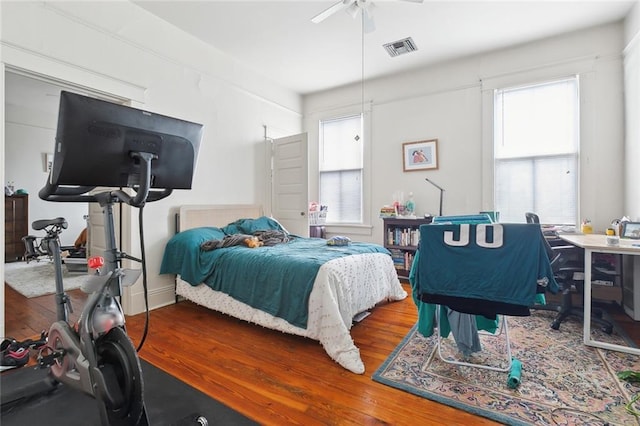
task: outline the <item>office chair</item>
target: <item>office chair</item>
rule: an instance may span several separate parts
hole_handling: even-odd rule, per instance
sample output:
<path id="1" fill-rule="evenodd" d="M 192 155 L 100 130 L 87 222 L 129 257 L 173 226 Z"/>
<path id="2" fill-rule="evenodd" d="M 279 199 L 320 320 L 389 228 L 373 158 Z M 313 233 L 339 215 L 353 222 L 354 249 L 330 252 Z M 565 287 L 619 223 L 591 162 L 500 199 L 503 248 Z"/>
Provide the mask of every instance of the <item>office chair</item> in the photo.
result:
<path id="1" fill-rule="evenodd" d="M 540 223 L 539 218 L 540 217 L 536 214 L 531 212 L 527 212 L 525 213 L 526 223 L 531 223 L 538 224 Z"/>
<path id="2" fill-rule="evenodd" d="M 540 224 L 539 218 L 537 214 L 531 212 L 527 212 L 526 214 L 525 212 L 526 223 L 539 224 Z M 557 235 L 556 231 L 552 230 L 546 230 L 542 229 L 543 235 L 548 238 L 551 238 L 552 243 L 553 242 L 560 242 L 559 236 L 558 238 Z M 563 245 L 565 244 L 560 244 Z"/>
<path id="3" fill-rule="evenodd" d="M 562 240 L 552 233 L 548 231 L 543 233 L 546 249 L 556 281 L 561 289 L 561 303 L 557 305 L 533 305 L 532 309 L 558 312 L 550 327 L 558 331 L 562 322 L 571 315 L 584 319 L 584 306 L 573 306 L 573 294 L 578 293 L 582 295 L 584 290 L 584 281 L 574 279 L 574 273 L 584 273 L 584 262 L 583 249 L 572 245 L 562 244 Z M 600 309 L 592 309 L 591 321 L 599 325 L 605 333 L 610 334 L 613 330 L 613 325 L 602 318 L 604 312 Z M 539 224 L 539 217 L 534 213 L 526 212 L 525 216 L 527 223 Z"/>

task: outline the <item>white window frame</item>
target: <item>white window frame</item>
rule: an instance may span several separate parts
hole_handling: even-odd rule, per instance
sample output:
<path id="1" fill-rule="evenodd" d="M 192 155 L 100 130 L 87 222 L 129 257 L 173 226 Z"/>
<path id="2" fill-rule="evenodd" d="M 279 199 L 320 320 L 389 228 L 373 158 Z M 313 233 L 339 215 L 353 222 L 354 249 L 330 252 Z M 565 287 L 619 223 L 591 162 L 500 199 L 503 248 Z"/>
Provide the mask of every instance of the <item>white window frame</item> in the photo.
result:
<path id="1" fill-rule="evenodd" d="M 362 194 L 362 223 L 326 223 L 325 227 L 328 234 L 372 236 L 374 227 L 371 223 L 371 201 L 372 197 L 371 178 L 372 173 L 371 166 L 371 147 L 372 142 L 371 135 L 371 103 L 367 102 L 363 105 L 356 105 L 309 113 L 305 118 L 305 124 L 309 137 L 309 171 L 310 175 L 309 182 L 309 201 L 319 200 L 319 143 L 320 121 L 329 120 L 363 113 L 363 171 Z"/>
<path id="2" fill-rule="evenodd" d="M 572 196 L 574 200 L 574 206 L 573 217 L 560 223 L 552 222 L 562 225 L 576 225 L 578 221 L 580 182 L 579 177 L 580 123 L 580 78 L 576 75 L 507 87 L 498 88 L 493 90 L 493 102 L 492 115 L 494 119 L 494 126 L 493 135 L 495 144 L 500 137 L 499 126 L 499 117 L 495 115 L 498 110 L 497 103 L 500 92 L 515 91 L 569 81 L 574 81 L 576 85 L 576 113 L 574 126 L 576 139 L 573 149 L 551 153 L 530 153 L 514 156 L 515 155 L 497 156 L 494 144 L 493 151 L 493 192 L 493 198 L 496 209 L 501 210 L 497 203 L 497 168 L 499 164 L 506 164 L 510 162 L 529 163 L 532 169 L 532 194 L 534 205 L 527 210 L 537 213 L 542 212 L 542 208 L 536 206 L 536 200 L 541 201 L 535 196 L 537 184 L 542 183 L 536 176 L 535 170 L 537 161 L 554 160 L 564 160 L 569 162 L 573 172 L 570 176 L 566 176 L 572 181 L 568 185 L 573 185 L 574 192 Z M 524 211 L 522 217 L 520 221 L 524 221 Z M 543 216 L 553 216 L 548 214 Z M 560 178 L 565 179 L 564 175 Z"/>
<path id="3" fill-rule="evenodd" d="M 364 120 L 364 116 L 360 113 L 329 119 L 320 120 L 319 127 L 319 202 L 323 204 L 331 205 L 332 207 L 327 214 L 327 222 L 341 225 L 358 224 L 362 224 L 363 220 L 363 201 L 364 195 L 363 191 L 364 167 L 364 134 L 363 130 Z M 361 126 L 354 135 L 349 135 L 348 140 L 343 143 L 339 144 L 340 149 L 344 147 L 344 152 L 348 151 L 349 147 L 343 145 L 352 143 L 357 144 L 361 143 L 360 152 L 359 167 L 350 167 L 330 168 L 326 168 L 324 152 L 326 152 L 325 144 L 326 126 L 334 126 L 334 123 L 346 122 L 347 121 L 352 122 L 357 121 Z M 337 173 L 341 176 L 339 182 L 343 182 L 343 177 L 347 177 L 350 181 L 354 176 L 354 171 L 358 176 L 359 184 L 355 183 L 353 188 L 351 194 L 358 194 L 360 202 L 357 207 L 359 211 L 359 216 L 357 220 L 348 221 L 344 220 L 336 222 L 331 222 L 332 216 L 335 221 L 336 209 L 333 205 L 338 200 L 331 200 L 323 197 L 323 174 L 333 174 Z M 344 200 L 344 186 L 338 185 L 342 190 L 343 197 L 339 197 L 339 203 L 349 202 Z M 330 163 L 335 164 L 336 159 L 332 156 Z M 332 147 L 334 141 L 329 140 L 329 143 Z M 330 189 L 335 188 L 335 181 Z M 324 195 L 330 196 L 332 191 Z M 351 141 L 351 137 L 358 139 Z M 345 172 L 348 176 L 342 176 Z M 359 191 L 354 190 L 358 187 Z M 334 146 L 334 150 L 338 147 Z"/>
<path id="4" fill-rule="evenodd" d="M 596 116 L 593 103 L 585 102 L 584 97 L 588 97 L 593 93 L 595 77 L 593 72 L 594 64 L 594 58 L 588 57 L 582 57 L 546 66 L 515 70 L 510 72 L 493 75 L 480 76 L 482 100 L 482 211 L 495 210 L 494 195 L 493 191 L 494 185 L 493 152 L 494 137 L 493 132 L 493 116 L 494 104 L 493 93 L 495 89 L 531 84 L 536 82 L 547 81 L 565 78 L 576 75 L 580 77 L 580 116 L 580 152 L 584 149 L 584 144 L 595 144 L 595 134 L 593 122 L 587 118 Z M 594 202 L 592 193 L 588 189 L 590 185 L 595 183 L 589 175 L 585 176 L 583 170 L 585 160 L 579 152 L 578 165 L 578 209 L 576 221 L 586 213 L 586 217 L 594 216 L 593 209 L 588 207 Z"/>

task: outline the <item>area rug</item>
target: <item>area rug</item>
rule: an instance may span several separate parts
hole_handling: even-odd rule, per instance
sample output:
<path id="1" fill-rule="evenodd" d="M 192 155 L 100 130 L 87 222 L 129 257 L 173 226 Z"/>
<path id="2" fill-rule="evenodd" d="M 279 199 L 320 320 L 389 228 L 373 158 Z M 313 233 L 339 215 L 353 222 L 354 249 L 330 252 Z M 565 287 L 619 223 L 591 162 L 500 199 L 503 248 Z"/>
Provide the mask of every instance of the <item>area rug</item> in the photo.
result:
<path id="1" fill-rule="evenodd" d="M 11 287 L 26 297 L 30 298 L 55 293 L 55 268 L 53 263 L 47 260 L 42 260 L 38 262 L 32 261 L 28 263 L 24 262 L 13 262 L 4 264 L 4 281 Z M 84 272 L 69 272 L 65 266 L 63 266 L 63 280 L 65 290 L 80 288 L 84 282 L 88 280 L 88 275 Z"/>
<path id="2" fill-rule="evenodd" d="M 508 317 L 508 325 L 512 355 L 522 363 L 521 382 L 515 389 L 507 385 L 508 373 L 444 363 L 435 350 L 436 336 L 424 337 L 414 327 L 389 357 L 373 375 L 375 381 L 506 424 L 521 425 L 546 425 L 569 424 L 594 425 L 639 425 L 638 419 L 623 407 L 640 391 L 640 386 L 618 379 L 615 372 L 627 370 L 640 371 L 640 357 L 615 351 L 608 351 L 585 346 L 582 339 L 582 323 L 572 319 L 563 322 L 559 330 L 552 330 L 549 325 L 554 314 L 536 310 L 530 317 Z M 506 366 L 504 336 L 481 336 L 482 351 L 471 356 L 467 361 Z M 628 345 L 623 337 L 615 332 L 610 336 L 594 329 L 594 339 Z M 443 340 L 443 355 L 446 359 L 457 354 L 454 340 L 450 337 Z M 633 405 L 636 411 L 640 409 L 639 403 Z"/>

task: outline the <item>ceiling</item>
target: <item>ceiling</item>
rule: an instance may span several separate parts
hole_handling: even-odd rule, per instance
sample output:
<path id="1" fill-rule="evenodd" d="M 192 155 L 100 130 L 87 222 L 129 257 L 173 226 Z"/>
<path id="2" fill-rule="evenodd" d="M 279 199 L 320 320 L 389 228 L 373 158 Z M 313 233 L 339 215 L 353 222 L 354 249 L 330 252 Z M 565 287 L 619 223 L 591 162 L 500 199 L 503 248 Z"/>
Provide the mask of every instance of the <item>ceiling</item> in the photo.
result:
<path id="1" fill-rule="evenodd" d="M 362 45 L 361 17 L 354 19 L 343 10 L 316 24 L 310 20 L 337 1 L 292 0 L 286 1 L 163 1 L 141 0 L 133 2 L 141 7 L 220 50 L 279 84 L 302 95 L 360 81 L 363 71 L 366 79 L 404 71 L 481 52 L 488 51 L 622 19 L 637 1 L 597 0 L 568 1 L 548 0 L 529 1 L 523 0 L 496 1 L 476 0 L 426 0 L 422 3 L 399 0 L 374 0 L 373 16 L 376 30 L 364 35 L 364 67 L 362 60 Z M 418 47 L 418 51 L 391 58 L 383 48 L 383 44 L 396 41 L 410 36 Z"/>
<path id="2" fill-rule="evenodd" d="M 306 94 L 360 81 L 362 74 L 362 43 L 361 20 L 352 18 L 343 10 L 317 24 L 312 23 L 311 18 L 331 6 L 335 1 L 292 0 L 286 1 L 215 1 L 160 1 L 142 0 L 135 3 L 217 48 L 281 85 L 301 94 Z M 374 17 L 377 30 L 364 36 L 365 52 L 364 71 L 366 79 L 424 66 L 468 55 L 622 19 L 637 1 L 596 0 L 568 1 L 547 0 L 529 1 L 509 0 L 495 1 L 425 0 L 423 4 L 406 1 L 375 0 Z M 7 72 L 5 102 L 49 112 L 57 110 L 59 86 Z M 388 56 L 382 44 L 411 36 L 419 50 L 393 58 Z"/>

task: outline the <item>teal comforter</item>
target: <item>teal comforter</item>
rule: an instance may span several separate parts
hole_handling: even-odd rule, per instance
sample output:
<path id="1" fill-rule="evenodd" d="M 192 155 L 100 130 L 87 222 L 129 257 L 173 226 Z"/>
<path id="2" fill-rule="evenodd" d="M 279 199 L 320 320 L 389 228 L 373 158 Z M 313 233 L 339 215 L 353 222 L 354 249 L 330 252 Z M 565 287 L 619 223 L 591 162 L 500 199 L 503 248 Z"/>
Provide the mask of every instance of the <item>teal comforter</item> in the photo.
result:
<path id="1" fill-rule="evenodd" d="M 209 251 L 200 250 L 200 244 L 211 239 L 219 239 L 225 235 L 219 228 L 197 228 L 180 233 L 173 237 L 166 246 L 161 267 L 161 274 L 179 274 L 182 279 L 193 285 L 198 285 L 203 282 L 213 289 L 223 292 L 240 301 L 270 314 L 284 319 L 293 325 L 302 328 L 306 328 L 308 317 L 308 300 L 319 268 L 323 264 L 333 259 L 354 254 L 373 253 L 389 253 L 385 248 L 377 244 L 359 243 L 355 242 L 347 246 L 328 246 L 324 239 L 295 237 L 292 241 L 270 247 L 249 248 L 242 246 L 227 247 Z"/>

